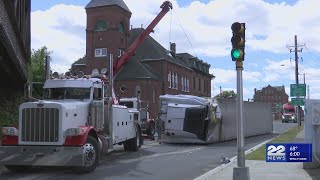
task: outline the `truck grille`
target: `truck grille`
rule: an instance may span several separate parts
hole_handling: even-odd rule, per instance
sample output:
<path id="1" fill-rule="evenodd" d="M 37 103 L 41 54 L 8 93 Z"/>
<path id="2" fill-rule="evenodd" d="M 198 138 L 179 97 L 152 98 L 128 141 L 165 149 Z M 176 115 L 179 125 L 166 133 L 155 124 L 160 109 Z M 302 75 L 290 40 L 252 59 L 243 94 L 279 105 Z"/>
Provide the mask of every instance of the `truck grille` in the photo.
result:
<path id="1" fill-rule="evenodd" d="M 284 115 L 285 119 L 291 119 L 292 116 L 290 115 Z"/>
<path id="2" fill-rule="evenodd" d="M 21 140 L 27 142 L 58 142 L 59 138 L 59 109 L 53 108 L 26 108 L 22 110 L 22 119 Z"/>

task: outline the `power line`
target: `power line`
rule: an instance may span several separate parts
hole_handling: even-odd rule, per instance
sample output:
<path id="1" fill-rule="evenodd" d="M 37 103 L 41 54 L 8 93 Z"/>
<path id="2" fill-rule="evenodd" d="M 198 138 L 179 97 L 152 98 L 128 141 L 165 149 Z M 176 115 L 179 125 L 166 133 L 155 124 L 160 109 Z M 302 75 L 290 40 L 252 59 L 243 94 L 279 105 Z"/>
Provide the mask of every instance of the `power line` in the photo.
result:
<path id="1" fill-rule="evenodd" d="M 179 24 L 183 31 L 191 47 L 194 52 L 194 53 L 197 58 L 197 55 L 193 47 L 191 42 L 188 37 L 180 21 L 177 14 L 176 13 L 174 9 L 173 10 L 174 12 L 179 23 Z"/>

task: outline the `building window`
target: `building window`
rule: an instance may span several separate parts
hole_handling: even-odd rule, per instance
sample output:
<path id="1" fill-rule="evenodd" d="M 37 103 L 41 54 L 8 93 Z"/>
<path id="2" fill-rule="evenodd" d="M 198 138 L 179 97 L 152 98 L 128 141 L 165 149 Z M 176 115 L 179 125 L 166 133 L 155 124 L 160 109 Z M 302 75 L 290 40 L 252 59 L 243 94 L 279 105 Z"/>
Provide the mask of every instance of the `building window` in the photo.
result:
<path id="1" fill-rule="evenodd" d="M 173 88 L 178 89 L 178 75 L 179 74 L 175 73 L 175 87 Z"/>
<path id="2" fill-rule="evenodd" d="M 94 69 L 93 69 L 91 74 L 94 75 L 98 75 L 99 74 L 99 70 L 96 68 Z"/>
<path id="3" fill-rule="evenodd" d="M 103 57 L 107 56 L 107 48 L 96 48 L 95 51 L 95 57 Z"/>
<path id="4" fill-rule="evenodd" d="M 185 91 L 184 76 L 182 74 L 181 79 L 181 87 L 182 91 Z"/>
<path id="5" fill-rule="evenodd" d="M 120 33 L 124 33 L 125 28 L 124 27 L 124 23 L 122 22 L 120 22 L 118 26 L 118 30 Z"/>
<path id="6" fill-rule="evenodd" d="M 171 78 L 171 71 L 169 71 L 168 76 L 169 88 L 171 88 L 171 81 L 172 83 Z"/>
<path id="7" fill-rule="evenodd" d="M 155 93 L 155 89 L 154 88 L 152 94 L 153 92 L 152 96 L 153 94 L 153 103 L 155 103 L 156 97 Z"/>
<path id="8" fill-rule="evenodd" d="M 122 56 L 124 54 L 124 50 L 120 49 L 118 49 L 118 58 Z"/>
<path id="9" fill-rule="evenodd" d="M 186 89 L 188 93 L 189 91 L 189 78 L 187 78 L 187 84 Z"/>
<path id="10" fill-rule="evenodd" d="M 201 79 L 199 79 L 199 91 L 201 91 Z"/>
<path id="11" fill-rule="evenodd" d="M 123 92 L 126 90 L 126 86 L 124 85 L 123 84 L 120 88 L 120 91 Z"/>
<path id="12" fill-rule="evenodd" d="M 172 84 L 171 85 L 172 89 L 176 88 L 174 87 L 175 83 L 174 73 L 172 71 L 171 76 L 171 80 Z"/>
<path id="13" fill-rule="evenodd" d="M 184 85 L 185 87 L 184 88 L 186 92 L 187 90 L 187 77 L 185 75 L 184 80 Z"/>
<path id="14" fill-rule="evenodd" d="M 100 31 L 108 29 L 107 28 L 107 23 L 106 22 L 102 20 L 98 20 L 95 26 L 95 31 Z"/>
<path id="15" fill-rule="evenodd" d="M 196 81 L 194 76 L 193 79 L 193 88 L 195 91 L 196 87 L 196 82 L 194 81 Z"/>

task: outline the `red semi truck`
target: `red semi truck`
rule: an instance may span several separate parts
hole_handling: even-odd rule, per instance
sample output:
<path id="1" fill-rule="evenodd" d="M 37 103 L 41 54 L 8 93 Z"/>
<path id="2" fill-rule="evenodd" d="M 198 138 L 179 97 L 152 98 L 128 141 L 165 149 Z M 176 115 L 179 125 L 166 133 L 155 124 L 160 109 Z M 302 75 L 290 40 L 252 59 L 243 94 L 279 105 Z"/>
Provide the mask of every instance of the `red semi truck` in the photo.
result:
<path id="1" fill-rule="evenodd" d="M 288 103 L 287 103 L 283 105 L 282 112 L 282 122 L 292 122 L 296 123 L 297 121 L 295 108 L 292 104 Z"/>

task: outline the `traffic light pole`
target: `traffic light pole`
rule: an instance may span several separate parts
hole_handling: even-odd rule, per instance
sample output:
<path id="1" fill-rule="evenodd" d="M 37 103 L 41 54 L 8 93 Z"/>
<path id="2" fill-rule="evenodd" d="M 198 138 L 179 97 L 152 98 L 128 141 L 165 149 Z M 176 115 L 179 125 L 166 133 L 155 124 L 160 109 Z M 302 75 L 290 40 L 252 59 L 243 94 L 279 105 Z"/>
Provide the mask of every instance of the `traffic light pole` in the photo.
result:
<path id="1" fill-rule="evenodd" d="M 245 163 L 244 140 L 245 140 L 244 136 L 244 132 L 243 105 L 243 84 L 242 77 L 243 65 L 243 61 L 236 61 L 237 81 L 237 132 L 237 166 L 239 167 L 234 167 L 233 174 L 233 180 L 250 180 L 249 169 L 248 167 L 245 167 Z"/>

